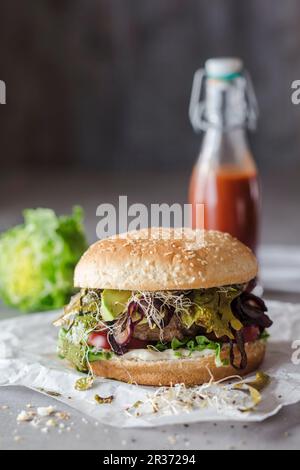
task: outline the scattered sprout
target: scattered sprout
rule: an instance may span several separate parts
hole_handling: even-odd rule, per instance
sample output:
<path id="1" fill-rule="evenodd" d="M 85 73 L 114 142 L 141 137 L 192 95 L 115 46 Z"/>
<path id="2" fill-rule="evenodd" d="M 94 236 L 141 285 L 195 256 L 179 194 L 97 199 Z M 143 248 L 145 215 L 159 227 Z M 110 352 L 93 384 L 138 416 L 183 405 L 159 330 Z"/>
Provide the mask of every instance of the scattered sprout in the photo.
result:
<path id="1" fill-rule="evenodd" d="M 114 396 L 113 395 L 105 397 L 102 397 L 97 394 L 94 396 L 94 400 L 99 404 L 109 404 L 113 402 Z"/>
<path id="2" fill-rule="evenodd" d="M 53 397 L 60 397 L 61 395 L 61 393 L 54 391 L 47 390 L 43 388 L 38 388 L 39 391 Z"/>
<path id="3" fill-rule="evenodd" d="M 200 386 L 188 387 L 183 384 L 177 384 L 171 387 L 158 387 L 155 392 L 148 393 L 146 398 L 143 402 L 139 401 L 128 407 L 125 412 L 131 416 L 139 417 L 158 413 L 162 415 L 173 415 L 182 412 L 188 413 L 194 410 L 211 407 L 223 412 L 227 410 L 230 411 L 234 410 L 238 412 L 251 412 L 261 402 L 261 392 L 254 387 L 261 389 L 262 384 L 269 383 L 270 379 L 266 374 L 259 372 L 253 382 L 247 382 L 241 381 L 241 377 L 237 376 L 230 377 L 215 382 L 212 375 L 209 382 Z M 240 382 L 232 384 L 228 383 L 229 379 L 238 379 Z"/>
<path id="4" fill-rule="evenodd" d="M 85 391 L 93 387 L 94 378 L 91 376 L 86 376 L 88 377 L 83 377 L 77 380 L 75 384 L 75 389 L 79 391 Z"/>
<path id="5" fill-rule="evenodd" d="M 256 373 L 256 377 L 254 381 L 250 382 L 246 382 L 247 385 L 252 387 L 259 391 L 261 391 L 267 386 L 268 386 L 271 380 L 270 376 L 261 371 L 259 371 Z"/>

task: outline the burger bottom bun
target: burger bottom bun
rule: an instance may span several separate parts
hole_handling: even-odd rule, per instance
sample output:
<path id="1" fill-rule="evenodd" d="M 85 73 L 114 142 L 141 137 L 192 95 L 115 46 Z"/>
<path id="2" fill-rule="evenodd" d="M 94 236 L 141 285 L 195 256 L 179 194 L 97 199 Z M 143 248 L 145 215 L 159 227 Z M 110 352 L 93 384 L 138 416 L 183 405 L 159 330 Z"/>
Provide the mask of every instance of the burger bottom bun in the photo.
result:
<path id="1" fill-rule="evenodd" d="M 256 370 L 260 365 L 264 359 L 266 346 L 264 341 L 259 340 L 254 342 L 245 344 L 245 348 L 248 359 L 248 366 L 243 370 L 237 370 L 230 365 L 218 367 L 215 364 L 215 356 L 212 355 L 195 359 L 177 359 L 158 361 L 126 360 L 121 358 L 91 362 L 91 367 L 95 375 L 130 383 L 153 386 L 171 386 L 178 383 L 182 383 L 188 386 L 199 385 L 209 382 L 212 378 L 216 381 L 235 375 L 244 376 Z M 225 345 L 221 353 L 222 359 L 227 359 L 229 355 L 229 346 Z M 234 346 L 235 364 L 239 364 L 241 357 L 239 351 Z"/>

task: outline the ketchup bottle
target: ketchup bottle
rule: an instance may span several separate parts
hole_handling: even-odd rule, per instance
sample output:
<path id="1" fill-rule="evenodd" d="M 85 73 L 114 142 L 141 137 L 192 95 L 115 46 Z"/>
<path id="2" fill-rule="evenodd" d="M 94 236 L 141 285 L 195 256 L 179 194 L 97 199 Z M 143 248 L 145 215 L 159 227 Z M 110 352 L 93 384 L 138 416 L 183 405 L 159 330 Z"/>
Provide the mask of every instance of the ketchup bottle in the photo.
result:
<path id="1" fill-rule="evenodd" d="M 189 201 L 192 205 L 192 221 L 195 229 L 197 225 L 197 204 L 204 204 L 204 228 L 227 232 L 236 237 L 255 251 L 257 246 L 258 236 L 259 211 L 260 195 L 257 170 L 253 157 L 247 142 L 246 129 L 255 129 L 258 113 L 256 101 L 249 75 L 244 71 L 242 61 L 234 58 L 209 59 L 206 63 L 204 70 L 199 70 L 195 73 L 190 106 L 190 120 L 196 132 L 204 131 L 199 157 L 194 167 L 190 182 L 189 195 Z"/>

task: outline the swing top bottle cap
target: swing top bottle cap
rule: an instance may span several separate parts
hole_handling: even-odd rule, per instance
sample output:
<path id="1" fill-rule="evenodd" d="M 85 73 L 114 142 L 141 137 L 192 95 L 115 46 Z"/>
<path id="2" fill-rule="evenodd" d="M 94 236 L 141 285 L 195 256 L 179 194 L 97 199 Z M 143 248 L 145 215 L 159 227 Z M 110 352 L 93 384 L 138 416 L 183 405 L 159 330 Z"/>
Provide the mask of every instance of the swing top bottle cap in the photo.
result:
<path id="1" fill-rule="evenodd" d="M 241 75 L 243 68 L 243 63 L 241 59 L 232 57 L 234 58 L 212 58 L 207 60 L 205 64 L 205 70 L 208 78 L 213 78 L 217 79 L 230 80 L 235 78 Z"/>

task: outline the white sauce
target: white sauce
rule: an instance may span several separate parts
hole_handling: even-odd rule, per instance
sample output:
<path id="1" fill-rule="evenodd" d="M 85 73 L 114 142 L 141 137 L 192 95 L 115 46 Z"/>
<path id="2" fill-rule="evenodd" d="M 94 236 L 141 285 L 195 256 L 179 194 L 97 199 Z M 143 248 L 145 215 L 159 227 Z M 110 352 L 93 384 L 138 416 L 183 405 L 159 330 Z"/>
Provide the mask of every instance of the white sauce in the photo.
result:
<path id="1" fill-rule="evenodd" d="M 186 349 L 177 349 L 175 352 L 171 349 L 166 350 L 161 352 L 148 349 L 136 349 L 128 352 L 123 355 L 121 359 L 131 360 L 152 361 L 173 360 L 186 358 L 187 359 L 191 359 L 207 357 L 212 355 L 215 356 L 215 352 L 207 349 L 202 351 L 195 351 L 191 353 Z M 180 352 L 180 357 L 176 356 L 176 352 Z"/>

